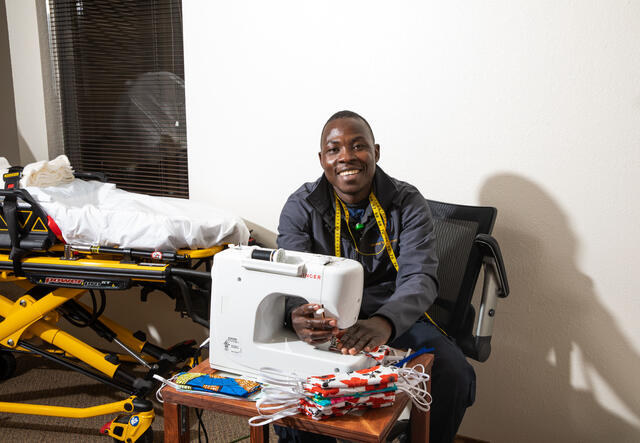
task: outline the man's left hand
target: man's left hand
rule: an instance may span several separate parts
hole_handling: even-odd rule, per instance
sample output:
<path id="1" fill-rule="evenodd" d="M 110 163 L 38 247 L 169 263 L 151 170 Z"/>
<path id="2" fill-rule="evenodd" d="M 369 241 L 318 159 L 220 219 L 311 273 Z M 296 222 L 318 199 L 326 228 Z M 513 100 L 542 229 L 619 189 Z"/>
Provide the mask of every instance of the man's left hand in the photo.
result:
<path id="1" fill-rule="evenodd" d="M 339 336 L 340 342 L 338 346 L 343 354 L 349 354 L 354 355 L 363 350 L 369 352 L 388 341 L 391 335 L 393 329 L 391 323 L 386 318 L 379 316 L 374 316 L 369 319 L 363 320 L 358 320 L 356 324 L 347 329 Z"/>

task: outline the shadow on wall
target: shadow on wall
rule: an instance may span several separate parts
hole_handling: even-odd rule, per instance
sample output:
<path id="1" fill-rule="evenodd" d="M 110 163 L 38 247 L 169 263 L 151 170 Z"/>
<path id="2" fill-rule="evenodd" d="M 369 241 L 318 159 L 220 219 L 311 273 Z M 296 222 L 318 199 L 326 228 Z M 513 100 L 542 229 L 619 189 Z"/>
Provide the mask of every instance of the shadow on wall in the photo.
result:
<path id="1" fill-rule="evenodd" d="M 541 442 L 597 442 L 610 441 L 623 442 L 640 441 L 640 431 L 637 426 L 640 415 L 640 384 L 637 378 L 640 358 L 594 290 L 592 281 L 576 267 L 576 250 L 579 245 L 563 211 L 546 192 L 533 182 L 516 175 L 505 174 L 492 177 L 482 187 L 479 199 L 481 204 L 498 207 L 499 213 L 494 235 L 500 242 L 507 266 L 512 296 L 500 305 L 496 352 L 486 364 L 477 366 L 479 393 L 477 406 L 469 411 L 471 432 L 479 432 L 495 441 Z M 607 398 L 618 397 L 616 411 L 627 410 L 617 415 L 596 401 L 594 391 L 606 392 Z"/>
<path id="2" fill-rule="evenodd" d="M 12 163 L 13 166 L 18 165 L 22 166 L 26 166 L 27 164 L 35 162 L 36 160 L 31 148 L 26 141 L 22 135 L 22 134 L 18 129 L 19 149 L 19 154 L 20 162 L 15 164 Z"/>

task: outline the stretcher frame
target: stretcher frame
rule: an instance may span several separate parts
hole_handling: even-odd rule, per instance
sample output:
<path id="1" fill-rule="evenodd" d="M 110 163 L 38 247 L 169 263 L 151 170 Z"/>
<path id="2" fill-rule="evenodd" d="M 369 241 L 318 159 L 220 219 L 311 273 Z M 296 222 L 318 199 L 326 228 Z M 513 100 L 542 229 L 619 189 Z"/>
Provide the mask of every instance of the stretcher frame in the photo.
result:
<path id="1" fill-rule="evenodd" d="M 151 291 L 159 290 L 176 299 L 176 310 L 208 328 L 207 314 L 210 289 L 210 272 L 213 256 L 224 249 L 224 245 L 198 250 L 157 251 L 110 248 L 63 244 L 56 236 L 54 223 L 24 189 L 18 188 L 21 168 L 12 168 L 4 175 L 5 189 L 0 190 L 0 282 L 13 282 L 25 291 L 16 301 L 0 294 L 0 372 L 0 381 L 10 377 L 15 369 L 15 352 L 31 353 L 53 361 L 128 394 L 127 399 L 86 408 L 42 405 L 0 401 L 0 412 L 75 418 L 84 418 L 117 413 L 117 417 L 102 428 L 100 432 L 122 442 L 153 441 L 151 426 L 155 414 L 151 402 L 144 398 L 157 387 L 152 375 L 168 376 L 182 365 L 194 367 L 198 362 L 199 355 L 193 341 L 181 343 L 169 349 L 163 349 L 149 342 L 143 332 L 132 332 L 103 314 L 108 291 L 141 287 L 141 298 L 144 302 Z M 126 353 L 120 354 L 105 352 L 86 343 L 57 326 L 61 317 L 66 317 L 73 325 L 91 327 L 99 336 L 120 346 Z M 124 362 L 134 362 L 146 368 L 145 375 L 138 375 L 124 366 Z M 93 307 L 78 301 L 88 290 L 91 295 Z M 36 346 L 30 341 L 36 336 L 48 347 Z M 99 291 L 101 303 L 99 308 L 94 291 Z M 202 265 L 206 271 L 197 271 Z"/>

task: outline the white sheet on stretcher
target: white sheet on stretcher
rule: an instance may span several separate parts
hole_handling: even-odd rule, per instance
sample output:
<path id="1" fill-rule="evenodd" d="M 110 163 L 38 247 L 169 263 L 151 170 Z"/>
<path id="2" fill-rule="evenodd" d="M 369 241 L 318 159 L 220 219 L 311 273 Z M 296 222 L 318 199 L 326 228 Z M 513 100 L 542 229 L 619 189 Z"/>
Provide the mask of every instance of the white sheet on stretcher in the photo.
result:
<path id="1" fill-rule="evenodd" d="M 249 232 L 242 219 L 228 212 L 204 203 L 175 198 L 150 196 L 117 189 L 114 184 L 75 179 L 71 183 L 47 187 L 25 187 L 59 227 L 66 242 L 72 244 L 93 245 L 162 250 L 206 248 L 225 243 L 247 244 Z"/>

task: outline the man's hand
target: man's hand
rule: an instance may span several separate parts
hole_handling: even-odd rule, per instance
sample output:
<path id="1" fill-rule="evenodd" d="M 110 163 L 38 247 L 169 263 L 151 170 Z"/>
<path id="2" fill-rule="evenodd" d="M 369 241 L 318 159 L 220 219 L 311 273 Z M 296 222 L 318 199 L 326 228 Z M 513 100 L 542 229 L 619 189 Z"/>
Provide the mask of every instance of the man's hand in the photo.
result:
<path id="1" fill-rule="evenodd" d="M 291 323 L 296 333 L 300 339 L 312 345 L 320 344 L 330 340 L 332 336 L 338 334 L 337 323 L 337 319 L 330 317 L 316 316 L 314 312 L 322 307 L 316 304 L 305 304 L 298 307 L 291 312 Z"/>
<path id="2" fill-rule="evenodd" d="M 358 320 L 356 324 L 345 330 L 340 337 L 340 343 L 338 346 L 343 354 L 349 354 L 354 355 L 363 350 L 369 352 L 388 341 L 391 335 L 393 329 L 391 324 L 386 318 L 379 316 L 374 316 L 369 319 L 363 320 Z"/>

